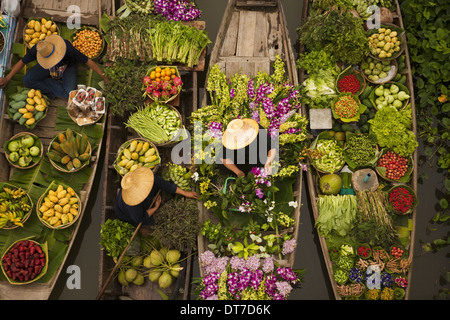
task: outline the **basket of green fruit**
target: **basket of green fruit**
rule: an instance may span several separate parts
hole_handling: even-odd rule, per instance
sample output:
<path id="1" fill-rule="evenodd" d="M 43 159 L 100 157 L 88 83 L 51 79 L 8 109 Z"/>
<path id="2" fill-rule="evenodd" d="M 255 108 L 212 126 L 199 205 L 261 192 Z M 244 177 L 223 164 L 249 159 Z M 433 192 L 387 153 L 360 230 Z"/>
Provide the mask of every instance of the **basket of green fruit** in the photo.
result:
<path id="1" fill-rule="evenodd" d="M 43 146 L 41 140 L 35 135 L 31 133 L 27 132 L 22 132 L 15 135 L 8 140 L 4 143 L 3 148 L 5 151 L 5 156 L 10 165 L 16 168 L 21 169 L 27 169 L 33 167 L 39 163 L 42 158 L 43 154 Z"/>
<path id="2" fill-rule="evenodd" d="M 396 59 L 390 60 L 384 60 L 380 61 L 376 60 L 371 57 L 367 57 L 366 60 L 361 63 L 360 68 L 361 68 L 363 77 L 369 82 L 376 84 L 383 84 L 388 82 L 392 80 L 396 76 L 398 69 L 398 64 Z"/>

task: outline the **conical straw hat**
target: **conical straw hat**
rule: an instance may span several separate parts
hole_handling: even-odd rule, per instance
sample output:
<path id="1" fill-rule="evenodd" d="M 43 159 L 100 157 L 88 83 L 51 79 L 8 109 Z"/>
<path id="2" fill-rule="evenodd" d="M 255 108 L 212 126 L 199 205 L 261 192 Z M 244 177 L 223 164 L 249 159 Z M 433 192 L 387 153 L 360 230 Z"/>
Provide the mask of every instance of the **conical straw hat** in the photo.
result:
<path id="1" fill-rule="evenodd" d="M 37 56 L 37 61 L 44 69 L 48 69 L 54 66 L 60 62 L 64 57 L 66 53 L 66 44 L 64 40 L 61 36 L 57 35 L 48 35 L 45 39 L 40 41 L 36 44 Z"/>
<path id="2" fill-rule="evenodd" d="M 251 142 L 255 140 L 258 134 L 259 129 L 259 125 L 255 120 L 251 119 L 235 119 L 230 121 L 223 135 L 222 140 L 223 145 L 228 149 L 237 150 L 248 146 Z"/>
<path id="3" fill-rule="evenodd" d="M 122 191 L 122 197 L 124 201 L 127 205 L 134 206 L 144 201 L 151 191 L 153 187 L 154 181 L 154 175 L 151 169 L 146 167 L 141 167 L 131 172 L 128 172 L 122 179 L 121 183 Z"/>

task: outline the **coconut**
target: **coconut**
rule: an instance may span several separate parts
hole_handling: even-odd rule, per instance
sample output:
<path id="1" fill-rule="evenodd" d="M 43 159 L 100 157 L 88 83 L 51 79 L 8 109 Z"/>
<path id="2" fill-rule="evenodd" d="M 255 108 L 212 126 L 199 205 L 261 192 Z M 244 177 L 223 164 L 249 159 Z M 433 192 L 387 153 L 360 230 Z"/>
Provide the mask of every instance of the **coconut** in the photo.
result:
<path id="1" fill-rule="evenodd" d="M 166 271 L 164 271 L 161 275 L 158 280 L 159 286 L 164 289 L 164 288 L 168 288 L 172 283 L 172 276 Z"/>
<path id="2" fill-rule="evenodd" d="M 167 261 L 171 264 L 175 263 L 180 259 L 181 255 L 180 251 L 176 250 L 169 250 L 165 256 Z"/>
<path id="3" fill-rule="evenodd" d="M 154 270 L 150 270 L 148 274 L 148 277 L 150 281 L 155 282 L 158 280 L 162 273 L 161 271 Z"/>
<path id="4" fill-rule="evenodd" d="M 151 256 L 146 256 L 143 261 L 143 266 L 146 268 L 151 268 L 152 264 L 151 261 Z"/>
<path id="5" fill-rule="evenodd" d="M 132 282 L 136 277 L 138 273 L 136 269 L 132 268 L 130 268 L 125 271 L 125 278 L 127 282 Z"/>
<path id="6" fill-rule="evenodd" d="M 163 256 L 164 258 L 169 250 L 167 247 L 163 247 L 159 250 L 160 252 Z"/>
<path id="7" fill-rule="evenodd" d="M 150 260 L 152 265 L 156 266 L 160 265 L 163 261 L 164 257 L 158 250 L 153 250 L 150 255 Z"/>
<path id="8" fill-rule="evenodd" d="M 342 180 L 340 176 L 336 174 L 326 174 L 320 178 L 320 183 L 319 181 L 321 191 L 325 194 L 329 195 L 334 194 L 338 194 L 340 191 L 342 184 Z"/>
<path id="9" fill-rule="evenodd" d="M 143 256 L 134 256 L 131 260 L 131 265 L 134 267 L 138 267 L 142 265 L 143 263 Z"/>
<path id="10" fill-rule="evenodd" d="M 139 285 L 139 286 L 144 284 L 144 280 L 145 280 L 144 276 L 140 273 L 139 273 L 135 276 L 137 277 L 133 280 L 133 284 L 138 285 Z"/>
<path id="11" fill-rule="evenodd" d="M 118 276 L 118 280 L 121 285 L 126 286 L 128 285 L 128 281 L 127 281 L 125 276 L 125 272 L 123 269 L 119 272 Z"/>
<path id="12" fill-rule="evenodd" d="M 178 263 L 174 265 L 173 266 L 170 271 L 170 274 L 175 278 L 177 278 L 179 274 L 179 271 L 182 269 L 180 264 Z"/>

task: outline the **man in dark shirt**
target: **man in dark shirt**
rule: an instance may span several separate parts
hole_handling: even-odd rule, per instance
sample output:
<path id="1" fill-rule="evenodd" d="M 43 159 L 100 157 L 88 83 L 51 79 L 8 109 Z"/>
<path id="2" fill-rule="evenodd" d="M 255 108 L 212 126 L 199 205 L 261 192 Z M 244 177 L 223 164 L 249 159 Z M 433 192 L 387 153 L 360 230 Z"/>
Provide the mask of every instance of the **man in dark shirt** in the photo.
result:
<path id="1" fill-rule="evenodd" d="M 59 97 L 67 99 L 71 90 L 75 90 L 77 86 L 78 63 L 84 63 L 101 76 L 104 81 L 108 81 L 105 75 L 98 65 L 81 52 L 74 48 L 70 41 L 64 39 L 58 35 L 50 35 L 32 47 L 23 58 L 14 65 L 10 73 L 5 77 L 0 79 L 0 86 L 6 86 L 13 76 L 23 68 L 27 64 L 33 61 L 37 60 L 38 64 L 36 65 L 27 72 L 23 79 L 24 86 L 31 89 L 39 89 L 41 93 L 52 99 Z"/>
<path id="2" fill-rule="evenodd" d="M 122 179 L 121 185 L 122 187 L 119 191 L 115 205 L 115 211 L 116 217 L 122 221 L 127 222 L 135 226 L 142 222 L 142 225 L 154 225 L 154 220 L 153 215 L 158 208 L 161 202 L 159 194 L 153 206 L 151 207 L 153 201 L 157 195 L 159 190 L 172 194 L 179 194 L 188 198 L 198 199 L 198 193 L 191 191 L 185 191 L 181 189 L 175 184 L 154 175 L 150 168 L 142 167 L 125 175 Z"/>

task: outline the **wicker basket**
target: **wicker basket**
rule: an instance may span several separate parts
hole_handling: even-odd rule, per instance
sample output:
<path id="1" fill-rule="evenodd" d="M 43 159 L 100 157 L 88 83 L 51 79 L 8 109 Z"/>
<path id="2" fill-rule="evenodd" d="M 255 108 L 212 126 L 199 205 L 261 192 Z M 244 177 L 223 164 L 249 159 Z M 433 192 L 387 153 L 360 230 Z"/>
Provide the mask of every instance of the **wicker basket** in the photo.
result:
<path id="1" fill-rule="evenodd" d="M 64 165 L 56 162 L 49 158 L 49 160 L 53 167 L 59 171 L 67 173 L 73 173 L 78 171 L 82 169 L 89 164 L 90 159 L 92 155 L 92 147 L 89 141 L 88 140 L 89 152 L 89 159 L 85 161 L 83 161 L 82 165 L 78 168 L 73 168 L 72 170 L 68 170 Z M 57 142 L 58 136 L 57 134 L 53 139 L 49 145 L 48 150 L 48 151 L 52 151 L 52 144 L 53 142 Z M 74 134 L 81 136 L 81 134 L 75 131 L 73 131 L 73 135 Z"/>
<path id="2" fill-rule="evenodd" d="M 357 79 L 360 85 L 360 87 L 358 91 L 353 95 L 358 96 L 365 90 L 366 84 L 366 80 L 362 73 L 354 69 L 350 66 L 344 70 L 344 71 L 339 74 L 336 80 L 336 85 L 335 83 L 336 88 L 339 93 L 346 92 L 344 91 L 340 92 L 338 84 L 340 80 L 344 77 L 348 75 L 354 75 Z"/>
<path id="3" fill-rule="evenodd" d="M 392 80 L 396 75 L 398 71 L 398 64 L 396 59 L 394 59 L 390 61 L 390 63 L 391 69 L 388 74 L 388 77 L 383 78 L 375 81 L 369 79 L 367 75 L 364 72 L 364 71 L 360 65 L 360 67 L 362 71 L 361 73 L 365 79 L 365 80 L 369 82 L 377 85 L 384 84 Z"/>
<path id="4" fill-rule="evenodd" d="M 405 50 L 407 41 L 405 31 L 398 26 L 393 24 L 389 24 L 385 23 L 387 24 L 383 24 L 379 27 L 384 28 L 388 28 L 394 30 L 392 31 L 397 31 L 398 35 L 398 39 L 399 38 L 401 42 L 400 46 L 400 50 L 394 54 L 390 57 L 382 58 L 369 54 L 369 56 L 376 60 L 382 61 L 385 60 L 392 60 L 397 58 L 401 55 L 402 55 Z M 368 36 L 378 32 L 378 29 L 373 29 L 368 31 Z"/>
<path id="5" fill-rule="evenodd" d="M 177 94 L 172 96 L 169 99 L 165 100 L 159 99 L 155 99 L 150 95 L 146 93 L 145 94 L 145 96 L 149 98 L 153 101 L 161 102 L 166 103 L 173 101 L 179 94 L 181 91 L 181 87 L 180 87 Z M 174 68 L 176 71 L 175 75 L 180 78 L 180 74 L 178 68 L 175 66 L 156 66 L 151 68 L 147 71 L 146 77 L 147 75 L 148 77 L 151 73 L 153 71 L 158 67 L 162 69 L 169 67 L 170 68 Z M 145 92 L 145 85 L 143 85 L 141 89 Z"/>
<path id="6" fill-rule="evenodd" d="M 33 207 L 33 202 L 29 194 L 27 193 L 25 193 L 28 198 L 30 206 L 30 208 L 27 213 L 25 213 L 21 221 L 22 225 L 23 224 L 27 221 L 31 214 Z M 20 226 L 10 223 L 12 222 L 7 222 L 7 224 L 2 228 L 0 229 L 10 230 L 18 228 Z M 3 186 L 4 187 L 19 189 L 19 187 L 6 183 L 4 183 Z"/>
<path id="7" fill-rule="evenodd" d="M 377 106 L 375 102 L 376 99 L 375 94 L 375 90 L 381 86 L 383 84 L 381 84 L 379 85 L 373 89 L 369 96 L 369 99 L 372 104 L 376 110 L 378 110 Z M 391 82 L 384 83 L 387 85 L 395 84 L 396 85 L 399 87 L 399 91 L 405 91 L 409 96 L 410 94 L 410 92 L 408 88 L 404 85 L 400 83 L 391 81 Z M 405 100 L 404 100 L 402 105 L 403 106 L 398 109 L 400 111 L 404 109 L 408 104 L 410 100 L 410 98 L 409 98 Z"/>
<path id="8" fill-rule="evenodd" d="M 77 199 L 78 208 L 77 209 L 78 213 L 74 216 L 72 221 L 67 223 L 61 224 L 57 226 L 53 226 L 44 219 L 43 218 L 43 214 L 40 210 L 45 201 L 43 200 L 47 197 L 50 190 L 56 191 L 59 185 L 63 186 L 66 191 L 70 186 L 59 182 L 53 181 L 46 190 L 41 196 L 38 201 L 36 207 L 36 212 L 40 222 L 48 228 L 53 229 L 64 229 L 69 227 L 75 223 L 79 218 L 81 214 L 82 206 L 80 198 L 76 192 L 72 197 L 76 197 Z M 52 209 L 54 210 L 54 206 Z"/>
<path id="9" fill-rule="evenodd" d="M 95 32 L 99 35 L 102 42 L 101 48 L 100 49 L 96 56 L 90 57 L 89 58 L 93 60 L 98 59 L 103 52 L 105 47 L 105 40 L 101 33 L 98 29 L 91 26 L 84 26 L 77 30 L 76 30 L 72 36 L 71 41 L 73 44 L 74 39 L 78 34 L 80 32 L 87 29 Z"/>
<path id="10" fill-rule="evenodd" d="M 132 141 L 144 142 L 148 142 L 150 145 L 150 147 L 155 149 L 157 157 L 159 157 L 157 159 L 161 160 L 159 152 L 155 144 L 148 140 L 143 138 L 135 138 L 130 140 L 129 140 L 122 144 L 119 148 L 117 152 L 117 156 L 113 164 L 114 168 L 115 168 L 119 175 L 124 176 L 128 171 L 125 172 L 123 167 L 119 166 L 119 162 L 121 161 L 121 157 L 123 153 L 123 150 L 129 146 Z M 156 172 L 160 166 L 160 163 L 157 163 L 152 169 L 153 173 L 157 173 Z"/>
<path id="11" fill-rule="evenodd" d="M 389 194 L 394 190 L 401 187 L 402 188 L 407 189 L 414 197 L 413 204 L 411 208 L 405 212 L 400 212 L 393 207 L 390 202 L 389 203 L 389 207 L 392 212 L 398 215 L 405 215 L 409 214 L 417 207 L 418 203 L 418 199 L 415 192 L 414 191 L 411 187 L 405 184 L 401 184 L 399 185 L 394 186 L 390 189 L 389 189 L 387 193 L 387 197 L 388 201 L 389 201 Z"/>
<path id="12" fill-rule="evenodd" d="M 43 145 L 41 140 L 35 135 L 29 132 L 22 132 L 17 134 L 12 137 L 5 143 L 4 148 L 5 152 L 5 156 L 8 161 L 10 165 L 18 169 L 27 169 L 31 168 L 35 166 L 39 163 L 43 156 Z M 16 163 L 12 162 L 9 158 L 10 152 L 7 147 L 7 144 L 12 141 L 22 137 L 26 135 L 29 135 L 33 137 L 35 141 L 34 145 L 39 147 L 40 149 L 40 154 L 37 156 L 33 157 L 33 159 L 31 163 L 31 165 L 24 167 L 21 166 Z"/>
<path id="13" fill-rule="evenodd" d="M 41 18 L 30 18 L 24 26 L 22 34 L 23 36 L 24 43 L 28 49 L 31 49 L 32 46 L 27 42 L 25 40 L 26 30 L 29 29 L 27 23 L 32 20 L 41 21 Z M 60 30 L 58 25 L 56 23 L 56 31 L 59 36 L 60 34 Z M 52 19 L 48 18 L 49 19 L 45 18 L 49 21 L 52 21 L 53 24 L 54 22 Z"/>
<path id="14" fill-rule="evenodd" d="M 412 156 L 408 156 L 408 168 L 405 174 L 398 180 L 391 179 L 387 177 L 386 176 L 381 168 L 383 168 L 377 165 L 375 168 L 375 170 L 380 177 L 385 180 L 394 183 L 406 183 L 410 181 L 414 168 L 414 161 Z M 387 150 L 382 150 L 381 154 L 379 159 L 385 154 Z"/>
<path id="15" fill-rule="evenodd" d="M 28 281 L 18 281 L 14 280 L 8 276 L 7 272 L 6 272 L 4 264 L 2 262 L 1 266 L 2 271 L 9 283 L 13 285 L 24 285 L 29 284 L 38 280 L 43 276 L 46 274 L 48 267 L 48 250 L 47 241 L 43 244 L 41 244 L 36 241 L 32 240 L 29 238 L 24 238 L 26 239 L 21 239 L 16 241 L 9 246 L 7 250 L 6 249 L 2 256 L 2 261 L 6 255 L 16 244 L 17 243 L 25 240 L 30 241 L 40 246 L 42 250 L 42 251 L 45 255 L 45 265 L 38 275 L 34 278 Z"/>

